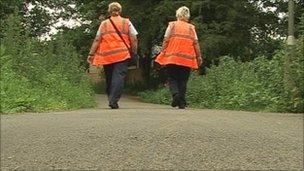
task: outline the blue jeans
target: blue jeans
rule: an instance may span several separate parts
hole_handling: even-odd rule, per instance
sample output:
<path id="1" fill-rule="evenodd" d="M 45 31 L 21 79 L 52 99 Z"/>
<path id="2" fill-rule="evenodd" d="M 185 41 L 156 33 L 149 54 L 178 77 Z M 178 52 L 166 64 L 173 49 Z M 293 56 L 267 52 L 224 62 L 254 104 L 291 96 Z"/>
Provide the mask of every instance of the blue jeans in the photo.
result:
<path id="1" fill-rule="evenodd" d="M 109 104 L 112 105 L 117 104 L 119 100 L 121 97 L 123 91 L 125 80 L 127 74 L 128 66 L 128 61 L 121 61 L 123 62 L 119 62 L 107 65 L 104 65 L 104 69 L 106 78 L 106 92 L 108 96 Z"/>

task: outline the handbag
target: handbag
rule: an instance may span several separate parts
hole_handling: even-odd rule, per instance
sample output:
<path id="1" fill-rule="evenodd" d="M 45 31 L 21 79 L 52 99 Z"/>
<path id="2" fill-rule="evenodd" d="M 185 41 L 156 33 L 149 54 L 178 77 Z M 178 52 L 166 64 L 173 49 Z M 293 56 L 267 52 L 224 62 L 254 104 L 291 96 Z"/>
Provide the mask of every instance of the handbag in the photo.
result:
<path id="1" fill-rule="evenodd" d="M 116 32 L 119 36 L 127 48 L 130 54 L 131 58 L 129 61 L 128 65 L 130 66 L 134 66 L 138 67 L 138 62 L 139 58 L 140 58 L 138 54 L 133 53 L 131 49 L 127 44 L 123 38 L 120 32 L 116 26 L 111 18 L 109 18 L 110 21 L 114 28 Z"/>

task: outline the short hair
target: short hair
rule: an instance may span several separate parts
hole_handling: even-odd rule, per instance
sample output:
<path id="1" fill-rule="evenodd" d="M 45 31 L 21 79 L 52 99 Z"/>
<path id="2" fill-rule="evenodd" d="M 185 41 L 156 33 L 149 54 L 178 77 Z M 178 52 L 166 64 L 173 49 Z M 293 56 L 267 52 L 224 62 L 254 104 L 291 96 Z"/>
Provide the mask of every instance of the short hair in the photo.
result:
<path id="1" fill-rule="evenodd" d="M 122 11 L 122 6 L 117 2 L 114 2 L 110 3 L 108 7 L 108 11 L 110 15 L 117 15 L 121 13 Z"/>
<path id="2" fill-rule="evenodd" d="M 180 7 L 176 12 L 176 15 L 177 19 L 186 20 L 187 22 L 190 18 L 190 11 L 188 7 L 184 6 Z"/>

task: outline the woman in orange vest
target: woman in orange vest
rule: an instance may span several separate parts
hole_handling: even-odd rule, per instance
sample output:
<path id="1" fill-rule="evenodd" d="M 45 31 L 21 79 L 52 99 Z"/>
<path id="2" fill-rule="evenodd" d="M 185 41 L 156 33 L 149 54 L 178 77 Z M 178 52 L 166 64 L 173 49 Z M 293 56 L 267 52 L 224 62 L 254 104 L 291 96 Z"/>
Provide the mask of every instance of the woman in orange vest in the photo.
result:
<path id="1" fill-rule="evenodd" d="M 109 102 L 109 106 L 113 109 L 119 109 L 118 102 L 121 96 L 124 85 L 124 81 L 127 73 L 128 62 L 131 57 L 131 53 L 136 54 L 137 52 L 137 35 L 138 33 L 132 24 L 129 20 L 120 16 L 122 9 L 121 4 L 114 2 L 110 4 L 108 11 L 111 17 L 101 22 L 99 29 L 96 36 L 89 53 L 87 60 L 91 65 L 96 66 L 103 66 L 105 71 L 106 79 L 106 90 L 108 97 Z"/>
<path id="2" fill-rule="evenodd" d="M 172 99 L 171 107 L 177 107 L 177 105 L 179 109 L 185 109 L 186 105 L 186 100 L 185 96 L 187 87 L 187 84 L 191 69 L 198 69 L 202 62 L 201 54 L 197 36 L 194 25 L 188 23 L 190 16 L 190 10 L 185 6 L 179 8 L 176 12 L 177 21 L 170 22 L 165 34 L 163 44 L 162 52 L 156 57 L 156 62 L 165 67 L 166 72 L 167 76 L 167 80 L 169 84 L 169 88 L 172 95 Z"/>

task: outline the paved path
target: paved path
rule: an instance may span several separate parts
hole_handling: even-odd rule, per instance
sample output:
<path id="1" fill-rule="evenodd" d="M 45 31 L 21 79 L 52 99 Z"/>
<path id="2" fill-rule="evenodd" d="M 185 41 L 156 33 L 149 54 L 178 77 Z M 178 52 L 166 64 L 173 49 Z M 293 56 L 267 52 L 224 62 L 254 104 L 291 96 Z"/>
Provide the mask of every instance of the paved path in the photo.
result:
<path id="1" fill-rule="evenodd" d="M 283 114 L 209 110 L 188 109 L 184 110 L 173 109 L 167 106 L 142 103 L 135 99 L 124 98 L 121 103 L 121 110 L 109 110 L 104 96 L 98 96 L 98 100 L 102 102 L 98 108 L 65 112 L 42 114 L 1 115 L 1 167 L 2 171 L 9 170 L 117 170 L 123 169 L 132 170 L 136 169 L 147 170 L 231 170 L 299 170 L 303 169 L 303 114 Z"/>

